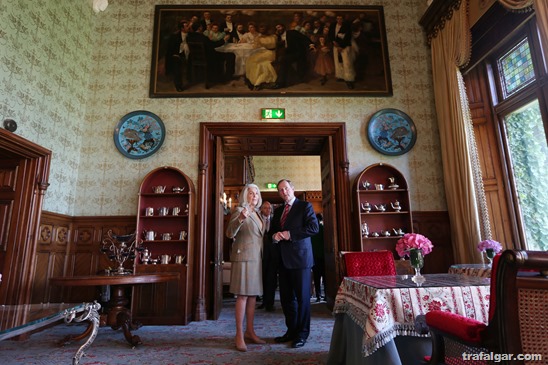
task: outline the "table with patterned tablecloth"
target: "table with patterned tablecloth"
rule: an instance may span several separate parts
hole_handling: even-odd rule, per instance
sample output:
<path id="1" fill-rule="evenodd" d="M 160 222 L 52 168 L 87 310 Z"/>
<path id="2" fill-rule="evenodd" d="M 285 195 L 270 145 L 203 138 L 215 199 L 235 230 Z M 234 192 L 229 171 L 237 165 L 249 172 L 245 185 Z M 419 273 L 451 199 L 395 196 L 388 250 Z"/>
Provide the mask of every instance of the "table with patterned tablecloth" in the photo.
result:
<path id="1" fill-rule="evenodd" d="M 491 266 L 484 264 L 455 264 L 450 267 L 448 271 L 449 274 L 457 274 L 473 276 L 488 278 L 491 276 Z"/>
<path id="2" fill-rule="evenodd" d="M 333 311 L 335 315 L 343 314 L 348 317 L 363 331 L 361 353 L 362 357 L 368 357 L 398 336 L 427 337 L 415 331 L 415 318 L 432 310 L 443 310 L 458 314 L 484 322 L 488 323 L 489 289 L 490 279 L 484 278 L 453 274 L 426 274 L 424 282 L 420 286 L 412 281 L 412 277 L 407 275 L 393 276 L 345 277 L 338 290 Z M 336 347 L 340 345 L 335 343 L 341 339 L 332 339 L 330 353 L 330 359 L 332 351 L 337 352 Z M 335 328 L 343 322 L 336 322 L 334 329 L 334 338 L 336 333 L 340 334 L 345 329 Z M 335 364 L 340 362 L 334 360 L 327 363 Z"/>

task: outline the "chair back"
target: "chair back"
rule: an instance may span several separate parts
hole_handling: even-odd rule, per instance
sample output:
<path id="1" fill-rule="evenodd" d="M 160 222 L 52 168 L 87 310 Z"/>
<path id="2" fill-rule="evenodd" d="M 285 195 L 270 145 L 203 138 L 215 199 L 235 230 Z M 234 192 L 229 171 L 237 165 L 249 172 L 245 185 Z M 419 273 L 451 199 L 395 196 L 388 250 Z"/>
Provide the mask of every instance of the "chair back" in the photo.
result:
<path id="1" fill-rule="evenodd" d="M 548 324 L 548 251 L 529 251 L 507 250 L 501 256 L 497 272 L 496 293 L 497 304 L 495 309 L 496 333 L 500 353 L 527 354 L 538 354 L 542 355 L 542 360 L 532 361 L 511 361 L 510 364 L 540 364 L 548 358 L 548 343 L 546 339 Z"/>
<path id="2" fill-rule="evenodd" d="M 501 254 L 497 254 L 493 259 L 491 267 L 490 288 L 489 308 L 488 319 L 490 323 L 493 319 L 494 315 L 496 306 L 496 291 L 497 273 L 498 265 L 500 260 Z"/>
<path id="3" fill-rule="evenodd" d="M 391 251 L 385 251 L 357 252 L 347 252 L 343 254 L 346 271 L 345 276 L 373 276 L 396 275 L 396 270 L 393 255 Z"/>

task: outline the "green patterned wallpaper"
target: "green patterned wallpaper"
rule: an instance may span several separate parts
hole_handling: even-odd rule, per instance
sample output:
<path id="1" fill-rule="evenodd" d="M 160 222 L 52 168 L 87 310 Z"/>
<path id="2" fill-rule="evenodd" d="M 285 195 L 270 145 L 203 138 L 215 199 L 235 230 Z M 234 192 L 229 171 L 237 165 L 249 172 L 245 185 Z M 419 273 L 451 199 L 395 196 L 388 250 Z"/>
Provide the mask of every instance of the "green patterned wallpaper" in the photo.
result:
<path id="1" fill-rule="evenodd" d="M 181 169 L 196 183 L 198 172 L 199 122 L 258 122 L 260 107 L 284 107 L 288 116 L 285 122 L 346 122 L 347 144 L 351 180 L 366 166 L 379 162 L 389 163 L 400 169 L 410 182 L 413 210 L 446 210 L 438 133 L 434 107 L 429 49 L 418 22 L 426 7 L 424 0 L 331 1 L 301 1 L 301 5 L 383 5 L 385 14 L 394 96 L 382 98 L 346 97 L 201 98 L 153 99 L 148 98 L 154 5 L 161 2 L 150 0 L 111 0 L 107 10 L 98 14 L 93 13 L 90 0 L 3 0 L 0 4 L 0 59 L 0 118 L 13 118 L 21 125 L 16 133 L 53 151 L 50 185 L 44 201 L 44 209 L 68 215 L 125 215 L 136 214 L 138 186 L 146 173 L 159 166 L 170 165 Z M 117 151 L 113 142 L 113 131 L 119 119 L 129 112 L 140 109 L 152 111 L 163 120 L 167 130 L 166 140 L 158 153 L 144 160 L 128 160 Z M 400 108 L 414 119 L 418 132 L 417 144 L 408 154 L 396 157 L 383 156 L 371 148 L 365 135 L 367 121 L 372 114 L 383 108 Z M 213 5 L 244 4 L 243 1 L 206 2 L 190 1 L 188 5 Z M 271 1 L 275 5 L 294 5 L 292 1 Z M 181 2 L 167 0 L 160 4 L 181 4 Z"/>

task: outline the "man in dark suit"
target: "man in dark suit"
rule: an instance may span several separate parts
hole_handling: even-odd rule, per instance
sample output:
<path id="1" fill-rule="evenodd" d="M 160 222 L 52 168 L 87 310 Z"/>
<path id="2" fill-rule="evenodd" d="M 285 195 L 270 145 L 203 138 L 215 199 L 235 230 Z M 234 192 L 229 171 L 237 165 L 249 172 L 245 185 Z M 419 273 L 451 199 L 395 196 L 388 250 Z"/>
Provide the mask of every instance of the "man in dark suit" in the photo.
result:
<path id="1" fill-rule="evenodd" d="M 286 30 L 285 25 L 281 24 L 276 24 L 276 33 L 278 37 L 278 42 L 275 63 L 280 67 L 277 71 L 278 75 L 274 88 L 283 88 L 288 86 L 288 75 L 293 64 L 297 64 L 296 71 L 299 82 L 302 82 L 306 74 L 307 60 L 309 50 L 315 50 L 314 45 L 310 38 L 296 30 Z"/>
<path id="2" fill-rule="evenodd" d="M 337 15 L 336 22 L 331 24 L 329 31 L 329 37 L 333 44 L 333 49 L 336 77 L 338 81 L 344 81 L 349 89 L 354 89 L 355 77 L 356 75 L 353 62 L 354 56 L 352 46 L 352 31 L 350 22 L 345 21 L 342 15 Z"/>
<path id="3" fill-rule="evenodd" d="M 232 21 L 232 16 L 231 14 L 227 14 L 225 17 L 225 21 L 224 22 L 220 24 L 220 29 L 226 33 L 224 34 L 231 34 L 235 29 L 235 25 Z"/>
<path id="4" fill-rule="evenodd" d="M 263 201 L 260 210 L 266 229 L 263 241 L 263 258 L 262 262 L 263 284 L 263 294 L 262 303 L 258 308 L 271 312 L 275 310 L 274 304 L 275 300 L 275 292 L 277 287 L 278 277 L 279 253 L 277 245 L 273 243 L 269 234 L 272 217 L 272 207 L 271 203 L 267 201 Z"/>
<path id="5" fill-rule="evenodd" d="M 181 20 L 178 25 L 178 31 L 170 36 L 166 50 L 165 63 L 166 74 L 171 75 L 177 91 L 179 92 L 184 90 L 184 80 L 186 76 L 187 82 L 190 78 L 189 68 L 189 48 L 187 43 L 188 41 L 187 37 L 191 26 L 189 21 L 185 20 Z"/>
<path id="6" fill-rule="evenodd" d="M 216 51 L 215 48 L 222 46 L 230 42 L 230 35 L 225 35 L 224 38 L 216 41 L 211 40 L 203 34 L 203 30 L 201 25 L 199 22 L 192 25 L 192 32 L 189 33 L 188 42 L 197 43 L 202 43 L 206 54 L 209 72 L 209 81 L 220 82 L 225 82 L 231 79 L 235 71 L 235 55 L 232 53 L 224 53 Z M 190 59 L 191 65 L 193 56 L 191 51 Z"/>
<path id="7" fill-rule="evenodd" d="M 208 27 L 213 21 L 211 18 L 211 13 L 208 11 L 204 11 L 203 16 L 203 17 L 200 21 L 201 26 L 202 24 L 202 28 L 204 31 L 209 28 Z"/>
<path id="8" fill-rule="evenodd" d="M 314 263 L 311 241 L 311 237 L 319 232 L 319 226 L 312 205 L 308 202 L 297 199 L 294 194 L 294 187 L 290 180 L 283 179 L 278 182 L 278 191 L 285 204 L 277 208 L 274 213 L 270 232 L 273 242 L 277 243 L 280 255 L 279 276 L 280 299 L 285 319 L 287 330 L 285 334 L 274 339 L 277 343 L 292 342 L 292 348 L 304 347 L 310 332 L 310 319 L 311 269 Z"/>

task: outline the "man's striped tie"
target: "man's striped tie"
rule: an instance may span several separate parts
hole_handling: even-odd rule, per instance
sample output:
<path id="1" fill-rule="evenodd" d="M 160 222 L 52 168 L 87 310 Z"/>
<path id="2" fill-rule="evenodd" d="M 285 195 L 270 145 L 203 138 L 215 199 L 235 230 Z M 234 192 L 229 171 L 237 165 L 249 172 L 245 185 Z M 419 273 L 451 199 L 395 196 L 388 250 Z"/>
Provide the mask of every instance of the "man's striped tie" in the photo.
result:
<path id="1" fill-rule="evenodd" d="M 286 204 L 284 208 L 284 210 L 281 217 L 280 222 L 282 229 L 285 225 L 285 222 L 289 211 L 292 205 Z"/>

